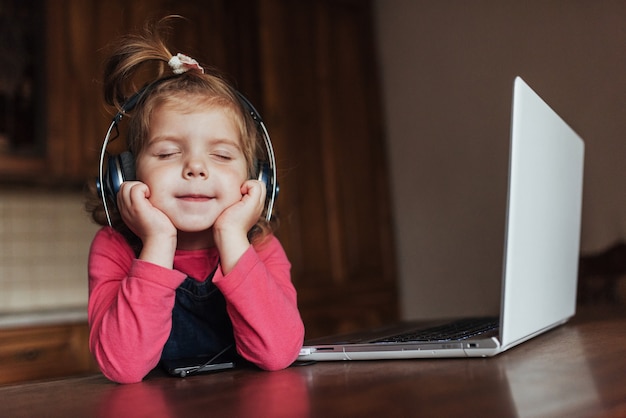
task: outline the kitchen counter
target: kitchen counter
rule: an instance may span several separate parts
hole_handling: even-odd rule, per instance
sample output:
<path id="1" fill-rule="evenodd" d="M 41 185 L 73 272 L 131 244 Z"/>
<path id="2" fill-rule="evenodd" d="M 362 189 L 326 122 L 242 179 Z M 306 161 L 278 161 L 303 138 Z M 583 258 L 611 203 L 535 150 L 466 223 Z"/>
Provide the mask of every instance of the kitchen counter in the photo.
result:
<path id="1" fill-rule="evenodd" d="M 55 309 L 6 312 L 0 313 L 0 385 L 43 379 L 65 377 L 80 374 L 98 372 L 88 347 L 89 329 L 87 322 L 87 311 L 85 305 Z"/>

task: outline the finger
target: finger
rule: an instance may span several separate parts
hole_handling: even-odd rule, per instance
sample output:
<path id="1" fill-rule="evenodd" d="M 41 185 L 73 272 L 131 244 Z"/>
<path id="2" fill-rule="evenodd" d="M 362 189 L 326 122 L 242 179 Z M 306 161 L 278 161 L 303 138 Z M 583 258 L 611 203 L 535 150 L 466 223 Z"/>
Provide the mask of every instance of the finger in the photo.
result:
<path id="1" fill-rule="evenodd" d="M 130 213 L 136 211 L 145 205 L 150 194 L 149 188 L 143 183 L 136 181 L 129 181 L 121 184 L 117 197 L 118 203 L 118 208 L 123 212 Z"/>
<path id="2" fill-rule="evenodd" d="M 266 188 L 265 183 L 258 180 L 248 180 L 243 183 L 241 191 L 244 196 L 248 195 L 251 198 L 257 202 L 261 203 L 265 203 Z"/>
<path id="3" fill-rule="evenodd" d="M 144 203 L 150 196 L 150 191 L 147 185 L 143 183 L 139 182 L 133 182 L 128 186 L 129 192 L 129 197 L 132 203 Z"/>

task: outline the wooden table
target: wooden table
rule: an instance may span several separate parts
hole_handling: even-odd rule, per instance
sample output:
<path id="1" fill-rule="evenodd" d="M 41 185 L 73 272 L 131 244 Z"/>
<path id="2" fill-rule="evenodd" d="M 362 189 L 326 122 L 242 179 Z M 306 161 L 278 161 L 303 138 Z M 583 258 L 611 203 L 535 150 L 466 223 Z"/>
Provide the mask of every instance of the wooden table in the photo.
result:
<path id="1" fill-rule="evenodd" d="M 99 375 L 0 387 L 0 417 L 256 417 L 412 417 L 416 416 L 511 417 L 569 417 L 626 416 L 626 315 L 620 314 L 578 316 L 567 324 L 494 358 L 486 359 L 451 359 L 321 363 L 290 368 L 279 372 L 265 372 L 249 368 L 179 379 L 155 374 L 138 384 L 117 385 Z"/>

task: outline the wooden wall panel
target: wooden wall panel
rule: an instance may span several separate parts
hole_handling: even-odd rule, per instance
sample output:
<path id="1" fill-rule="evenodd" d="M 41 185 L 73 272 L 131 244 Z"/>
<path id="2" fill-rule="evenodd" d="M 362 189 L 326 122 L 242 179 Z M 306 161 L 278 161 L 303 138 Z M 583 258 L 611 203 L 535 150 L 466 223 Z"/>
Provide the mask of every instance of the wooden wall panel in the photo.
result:
<path id="1" fill-rule="evenodd" d="M 278 206 L 282 222 L 279 235 L 293 263 L 293 278 L 300 295 L 300 304 L 309 337 L 379 324 L 397 317 L 395 266 L 391 225 L 386 162 L 369 2 L 351 1 L 316 1 L 304 3 L 285 0 L 261 0 L 260 6 L 261 47 L 265 119 L 271 131 L 281 169 L 281 194 Z"/>
<path id="2" fill-rule="evenodd" d="M 172 23 L 171 39 L 172 53 L 183 52 L 194 57 L 205 65 L 219 68 L 248 95 L 259 97 L 259 77 L 255 69 L 258 60 L 256 40 L 256 10 L 254 2 L 221 0 L 203 1 L 180 0 L 175 2 L 163 0 L 157 1 L 140 0 L 128 1 L 115 0 L 104 2 L 77 0 L 48 1 L 46 5 L 47 29 L 47 58 L 44 66 L 47 77 L 47 151 L 45 156 L 47 181 L 63 184 L 79 184 L 96 175 L 100 147 L 111 117 L 103 103 L 101 82 L 103 65 L 110 43 L 120 35 L 140 29 L 148 19 L 158 19 L 170 14 L 177 14 L 186 18 Z M 112 145 L 111 150 L 115 152 L 124 148 L 123 139 Z"/>

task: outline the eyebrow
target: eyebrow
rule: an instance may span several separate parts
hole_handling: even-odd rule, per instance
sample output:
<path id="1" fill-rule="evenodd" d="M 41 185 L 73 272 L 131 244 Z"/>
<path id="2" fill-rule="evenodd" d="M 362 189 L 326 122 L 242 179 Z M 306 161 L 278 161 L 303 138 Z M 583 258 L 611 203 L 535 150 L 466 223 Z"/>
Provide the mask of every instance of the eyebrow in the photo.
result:
<path id="1" fill-rule="evenodd" d="M 146 143 L 147 146 L 151 145 L 155 143 L 166 141 L 179 142 L 184 142 L 184 140 L 181 141 L 180 137 L 173 135 L 160 135 L 162 136 L 149 137 Z M 240 143 L 242 141 L 238 141 L 226 138 L 212 138 L 207 140 L 212 144 L 222 145 L 221 144 L 233 146 L 239 149 L 243 149 Z"/>
<path id="2" fill-rule="evenodd" d="M 230 139 L 226 138 L 216 138 L 218 139 L 210 140 L 212 144 L 216 144 L 219 145 L 223 144 L 225 145 L 229 145 L 241 150 L 242 148 L 240 142 L 242 141 L 234 141 Z"/>

